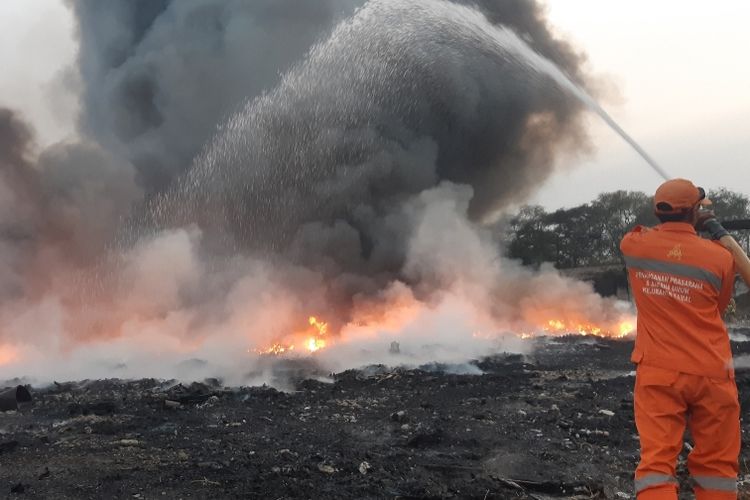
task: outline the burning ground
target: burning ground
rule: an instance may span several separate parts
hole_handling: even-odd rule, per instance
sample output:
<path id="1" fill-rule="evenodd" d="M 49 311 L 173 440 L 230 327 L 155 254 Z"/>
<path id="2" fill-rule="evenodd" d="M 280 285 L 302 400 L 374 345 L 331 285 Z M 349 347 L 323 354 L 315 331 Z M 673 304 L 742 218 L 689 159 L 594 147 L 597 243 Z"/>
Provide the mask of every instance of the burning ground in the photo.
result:
<path id="1" fill-rule="evenodd" d="M 74 73 L 80 114 L 76 138 L 41 150 L 35 146 L 33 128 L 14 111 L 0 110 L 0 377 L 31 376 L 40 384 L 55 379 L 149 376 L 186 379 L 217 375 L 234 384 L 257 382 L 244 377 L 260 352 L 307 342 L 330 358 L 333 372 L 358 366 L 365 360 L 349 357 L 358 346 L 387 337 L 404 344 L 443 345 L 420 361 L 466 361 L 489 351 L 517 350 L 516 336 L 550 330 L 620 333 L 633 320 L 621 304 L 598 297 L 590 287 L 548 269 L 529 271 L 501 256 L 500 229 L 490 223 L 508 207 L 523 201 L 553 172 L 559 156 L 586 152 L 585 105 L 523 59 L 525 53 L 547 58 L 582 86 L 591 90 L 582 55 L 549 31 L 542 8 L 535 1 L 357 0 L 246 2 L 128 2 L 109 0 L 72 2 L 80 48 Z M 211 373 L 180 371 L 181 362 L 192 357 L 205 361 Z M 326 334 L 303 334 L 312 316 L 327 324 Z"/>
<path id="2" fill-rule="evenodd" d="M 632 498 L 632 476 L 638 453 L 632 411 L 631 342 L 577 336 L 537 340 L 533 356 L 498 355 L 461 365 L 427 364 L 415 369 L 389 369 L 381 364 L 335 374 L 322 373 L 311 358 L 281 361 L 273 357 L 269 370 L 277 377 L 292 381 L 293 390 L 283 393 L 269 387 L 229 388 L 216 379 L 190 384 L 150 379 L 136 381 L 104 380 L 52 385 L 34 392 L 34 402 L 2 417 L 0 428 L 0 487 L 12 498 L 466 498 L 613 498 Z M 749 329 L 733 331 L 735 356 L 750 355 Z M 750 373 L 740 368 L 737 379 L 744 412 L 750 402 Z M 749 448 L 742 449 L 740 492 L 750 494 Z M 683 455 L 679 465 L 683 490 L 689 492 Z M 743 435 L 750 431 L 744 421 Z"/>

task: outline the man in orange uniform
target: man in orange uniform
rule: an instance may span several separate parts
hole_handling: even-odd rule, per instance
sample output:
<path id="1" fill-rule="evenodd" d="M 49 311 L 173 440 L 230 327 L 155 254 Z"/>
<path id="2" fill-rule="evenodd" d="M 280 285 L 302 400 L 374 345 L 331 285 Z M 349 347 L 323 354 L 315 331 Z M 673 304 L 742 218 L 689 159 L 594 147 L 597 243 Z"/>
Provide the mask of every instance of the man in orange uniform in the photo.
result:
<path id="1" fill-rule="evenodd" d="M 676 459 L 682 449 L 685 426 L 689 427 L 695 445 L 688 458 L 688 467 L 695 484 L 696 500 L 736 499 L 740 437 L 739 406 L 729 338 L 722 316 L 732 297 L 735 272 L 734 248 L 728 250 L 731 237 L 715 218 L 700 211 L 701 205 L 708 204 L 703 190 L 684 178 L 668 181 L 658 188 L 654 198 L 655 213 L 662 223 L 654 228 L 637 227 L 625 236 L 621 244 L 638 313 L 637 337 L 631 359 L 637 364 L 634 398 L 635 419 L 641 442 L 641 460 L 635 475 L 635 488 L 639 500 L 677 499 Z M 710 241 L 697 235 L 695 225 L 708 230 L 715 241 Z"/>

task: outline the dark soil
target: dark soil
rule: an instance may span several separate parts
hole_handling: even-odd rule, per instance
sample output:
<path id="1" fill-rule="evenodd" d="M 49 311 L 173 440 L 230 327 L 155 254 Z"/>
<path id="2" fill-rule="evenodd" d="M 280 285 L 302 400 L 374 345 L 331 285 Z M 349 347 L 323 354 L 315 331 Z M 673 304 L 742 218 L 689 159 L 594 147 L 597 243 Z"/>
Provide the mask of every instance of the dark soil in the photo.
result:
<path id="1" fill-rule="evenodd" d="M 454 374 L 457 367 L 434 365 L 412 370 L 375 367 L 335 374 L 331 383 L 304 378 L 315 371 L 310 362 L 279 361 L 279 373 L 293 376 L 294 391 L 280 392 L 272 388 L 224 388 L 214 379 L 188 386 L 150 379 L 137 381 L 106 380 L 64 384 L 33 390 L 34 401 L 17 412 L 0 413 L 0 497 L 72 499 L 91 498 L 266 498 L 270 499 L 427 498 L 632 498 L 632 477 L 639 453 L 632 415 L 631 343 L 577 338 L 541 342 L 533 356 L 501 355 L 474 362 L 483 375 Z M 750 402 L 750 372 L 737 371 L 744 416 Z M 741 479 L 746 474 L 750 448 L 742 446 Z M 750 341 L 734 344 L 736 354 L 750 353 Z M 681 457 L 684 495 L 690 495 Z M 750 492 L 750 478 L 740 485 L 741 492 Z"/>

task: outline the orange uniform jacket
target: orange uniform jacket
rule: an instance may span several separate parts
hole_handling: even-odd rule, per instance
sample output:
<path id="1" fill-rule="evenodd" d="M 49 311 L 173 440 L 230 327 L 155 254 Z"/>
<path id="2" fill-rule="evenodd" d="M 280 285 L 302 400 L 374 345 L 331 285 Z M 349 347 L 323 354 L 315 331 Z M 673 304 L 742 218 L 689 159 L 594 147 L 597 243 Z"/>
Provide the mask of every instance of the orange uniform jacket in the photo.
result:
<path id="1" fill-rule="evenodd" d="M 699 237 L 692 226 L 686 223 L 669 222 L 651 229 L 639 226 L 625 236 L 621 243 L 638 312 L 637 338 L 631 360 L 636 363 L 691 374 L 716 378 L 733 378 L 732 355 L 727 331 L 721 316 L 731 300 L 734 282 L 734 262 L 731 253 L 718 244 Z"/>

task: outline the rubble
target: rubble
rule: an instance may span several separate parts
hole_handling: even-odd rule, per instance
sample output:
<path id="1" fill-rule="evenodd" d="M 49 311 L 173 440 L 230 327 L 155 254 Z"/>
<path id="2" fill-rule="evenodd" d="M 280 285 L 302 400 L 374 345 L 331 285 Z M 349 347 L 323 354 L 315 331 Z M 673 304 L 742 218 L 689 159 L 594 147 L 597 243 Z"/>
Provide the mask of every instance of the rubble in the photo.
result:
<path id="1" fill-rule="evenodd" d="M 481 375 L 451 373 L 434 369 L 371 367 L 335 374 L 332 384 L 298 376 L 305 362 L 284 361 L 284 369 L 294 374 L 296 382 L 289 393 L 266 387 L 227 388 L 215 380 L 187 385 L 151 379 L 133 381 L 105 380 L 60 384 L 35 389 L 34 402 L 0 417 L 0 492 L 26 498 L 234 498 L 350 498 L 611 499 L 633 498 L 632 479 L 638 455 L 638 443 L 632 416 L 632 367 L 628 360 L 632 343 L 620 341 L 569 338 L 539 341 L 532 356 L 496 355 L 472 363 Z M 738 370 L 737 379 L 744 410 L 750 401 L 750 371 Z M 690 486 L 682 459 L 679 467 L 684 499 L 690 497 Z M 750 342 L 733 342 L 736 354 L 750 354 Z M 742 479 L 739 490 L 750 494 L 750 481 Z M 741 464 L 750 458 L 748 444 L 742 448 Z M 750 426 L 743 422 L 745 435 Z"/>
<path id="2" fill-rule="evenodd" d="M 364 461 L 359 465 L 358 469 L 361 474 L 364 475 L 372 468 L 368 462 Z"/>
<path id="3" fill-rule="evenodd" d="M 182 407 L 181 402 L 169 400 L 164 400 L 164 406 L 166 409 L 170 409 L 174 410 Z"/>
<path id="4" fill-rule="evenodd" d="M 17 387 L 0 390 L 0 412 L 19 410 L 19 404 L 29 403 L 33 400 L 30 392 L 27 387 L 21 385 L 15 386 Z"/>
<path id="5" fill-rule="evenodd" d="M 18 441 L 9 441 L 5 442 L 0 442 L 0 454 L 14 451 L 18 445 Z"/>

